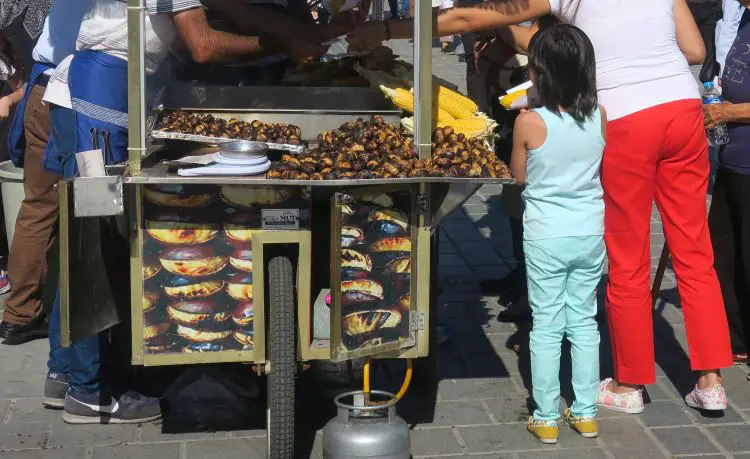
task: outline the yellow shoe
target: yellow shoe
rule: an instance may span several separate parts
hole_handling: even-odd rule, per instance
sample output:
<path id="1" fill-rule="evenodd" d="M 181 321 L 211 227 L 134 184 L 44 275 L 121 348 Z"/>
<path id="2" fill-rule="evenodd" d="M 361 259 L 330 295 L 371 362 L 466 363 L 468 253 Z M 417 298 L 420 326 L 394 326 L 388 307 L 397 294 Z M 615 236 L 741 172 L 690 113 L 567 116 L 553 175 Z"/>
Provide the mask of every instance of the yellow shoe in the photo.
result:
<path id="1" fill-rule="evenodd" d="M 564 415 L 564 421 L 574 430 L 580 434 L 583 438 L 596 438 L 598 435 L 598 422 L 595 416 L 574 416 L 569 409 L 566 409 Z"/>
<path id="2" fill-rule="evenodd" d="M 527 430 L 531 433 L 541 442 L 545 444 L 554 444 L 558 443 L 559 429 L 557 421 L 545 421 L 535 420 L 530 416 L 527 426 Z"/>

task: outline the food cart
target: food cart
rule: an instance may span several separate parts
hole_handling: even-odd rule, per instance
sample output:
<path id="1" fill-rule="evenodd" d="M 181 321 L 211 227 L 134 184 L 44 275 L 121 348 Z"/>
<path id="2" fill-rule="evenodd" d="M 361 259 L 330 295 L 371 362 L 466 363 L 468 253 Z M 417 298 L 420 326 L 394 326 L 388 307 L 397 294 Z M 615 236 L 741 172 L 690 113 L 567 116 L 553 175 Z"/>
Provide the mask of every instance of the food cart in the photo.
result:
<path id="1" fill-rule="evenodd" d="M 106 177 L 80 177 L 61 186 L 61 299 L 64 344 L 128 318 L 132 323 L 131 354 L 132 364 L 150 366 L 244 361 L 268 377 L 268 426 L 269 458 L 294 458 L 295 378 L 305 362 L 320 360 L 345 361 L 357 358 L 414 359 L 417 377 L 421 361 L 430 357 L 436 301 L 437 226 L 485 183 L 514 183 L 507 175 L 465 177 L 458 174 L 395 171 L 380 174 L 385 165 L 373 164 L 374 173 L 350 173 L 339 157 L 334 175 L 312 162 L 329 161 L 339 147 L 375 139 L 382 142 L 367 151 L 395 148 L 412 164 L 433 164 L 431 6 L 424 0 L 416 5 L 414 100 L 414 135 L 407 140 L 398 128 L 400 113 L 374 88 L 294 88 L 220 87 L 197 84 L 170 84 L 161 88 L 154 104 L 147 104 L 144 68 L 144 0 L 129 0 L 129 160 L 124 167 L 110 169 Z M 191 175 L 183 155 L 218 154 L 213 145 L 228 140 L 227 130 L 250 135 L 255 143 L 265 144 L 274 166 L 262 175 Z M 115 242 L 103 251 L 90 247 L 86 242 L 107 233 Z M 117 286 L 104 272 L 110 270 L 129 278 L 129 286 Z M 130 259 L 130 266 L 111 266 L 120 256 Z M 317 153 L 308 153 L 318 143 Z"/>

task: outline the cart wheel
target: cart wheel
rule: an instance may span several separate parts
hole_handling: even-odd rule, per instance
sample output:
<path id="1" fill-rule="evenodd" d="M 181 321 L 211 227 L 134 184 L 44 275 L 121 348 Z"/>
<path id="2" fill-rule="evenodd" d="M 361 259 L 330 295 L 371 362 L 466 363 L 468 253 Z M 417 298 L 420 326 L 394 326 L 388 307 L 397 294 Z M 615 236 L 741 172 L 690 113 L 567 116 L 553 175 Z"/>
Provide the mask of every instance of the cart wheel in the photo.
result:
<path id="1" fill-rule="evenodd" d="M 296 379 L 295 290 L 293 266 L 289 258 L 282 256 L 271 258 L 268 265 L 269 307 L 269 329 L 268 354 L 271 363 L 267 386 L 269 415 L 268 420 L 268 448 L 269 458 L 278 459 L 293 459 L 295 439 L 295 385 Z"/>

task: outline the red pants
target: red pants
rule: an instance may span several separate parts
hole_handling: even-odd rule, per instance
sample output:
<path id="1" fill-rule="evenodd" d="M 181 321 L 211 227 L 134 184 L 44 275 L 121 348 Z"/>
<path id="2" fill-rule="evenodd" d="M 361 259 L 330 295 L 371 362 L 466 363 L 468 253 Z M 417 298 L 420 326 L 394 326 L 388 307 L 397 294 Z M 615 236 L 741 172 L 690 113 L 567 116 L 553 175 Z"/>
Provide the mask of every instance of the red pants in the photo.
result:
<path id="1" fill-rule="evenodd" d="M 605 238 L 609 260 L 609 282 L 607 290 L 607 312 L 612 344 L 615 377 L 619 382 L 631 384 L 649 384 L 655 382 L 655 370 L 651 295 L 650 290 L 650 220 L 654 198 L 661 214 L 666 241 L 671 253 L 685 320 L 692 370 L 708 370 L 732 366 L 728 327 L 719 284 L 714 268 L 714 262 L 707 221 L 706 200 L 709 166 L 707 142 L 704 131 L 702 108 L 699 100 L 685 100 L 657 106 L 609 123 L 602 171 L 605 205 Z"/>

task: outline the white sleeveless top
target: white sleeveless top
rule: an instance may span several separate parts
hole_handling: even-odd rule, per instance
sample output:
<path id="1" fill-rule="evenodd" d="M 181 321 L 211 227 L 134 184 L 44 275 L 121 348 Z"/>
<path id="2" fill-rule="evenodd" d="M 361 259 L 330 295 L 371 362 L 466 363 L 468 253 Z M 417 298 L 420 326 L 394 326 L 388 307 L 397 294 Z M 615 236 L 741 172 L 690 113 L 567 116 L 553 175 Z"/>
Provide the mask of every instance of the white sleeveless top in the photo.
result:
<path id="1" fill-rule="evenodd" d="M 699 90 L 686 59 L 681 52 L 677 43 L 674 16 L 674 0 L 549 0 L 553 15 L 563 11 L 562 19 L 579 27 L 589 36 L 595 48 L 597 65 L 597 84 L 600 104 L 605 107 L 610 121 L 651 107 L 679 100 L 700 98 Z M 572 18 L 576 2 L 580 2 L 576 18 Z"/>

